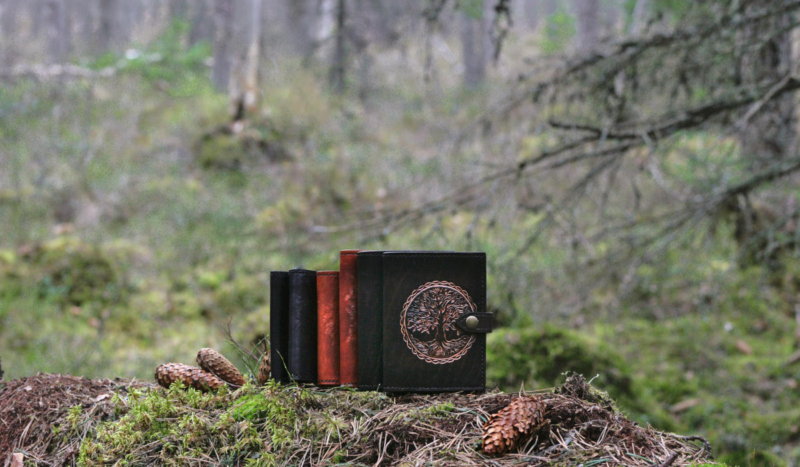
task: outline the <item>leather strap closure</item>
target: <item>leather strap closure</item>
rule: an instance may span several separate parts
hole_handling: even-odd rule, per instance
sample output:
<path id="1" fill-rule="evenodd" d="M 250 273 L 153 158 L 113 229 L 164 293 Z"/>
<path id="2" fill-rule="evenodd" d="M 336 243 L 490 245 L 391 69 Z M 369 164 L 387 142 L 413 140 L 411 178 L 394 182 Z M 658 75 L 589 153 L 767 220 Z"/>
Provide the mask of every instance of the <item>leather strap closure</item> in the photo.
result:
<path id="1" fill-rule="evenodd" d="M 493 323 L 493 313 L 485 312 L 476 312 L 474 313 L 467 313 L 458 318 L 455 323 L 459 329 L 466 333 L 488 333 L 492 331 Z"/>

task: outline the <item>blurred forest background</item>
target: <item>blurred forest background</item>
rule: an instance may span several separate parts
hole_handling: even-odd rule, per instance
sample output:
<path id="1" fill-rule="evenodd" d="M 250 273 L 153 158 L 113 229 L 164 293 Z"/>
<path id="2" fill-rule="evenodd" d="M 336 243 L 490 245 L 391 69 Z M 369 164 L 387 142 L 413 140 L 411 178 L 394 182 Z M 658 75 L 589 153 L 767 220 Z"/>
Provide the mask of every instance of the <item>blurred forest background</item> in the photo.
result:
<path id="1" fill-rule="evenodd" d="M 338 251 L 345 248 L 482 250 L 488 253 L 489 303 L 501 328 L 489 335 L 488 384 L 510 391 L 554 386 L 568 369 L 580 372 L 611 393 L 636 420 L 667 430 L 708 436 L 719 458 L 733 465 L 800 465 L 800 206 L 796 92 L 800 87 L 800 1 L 756 0 L 192 0 L 0 0 L 0 356 L 6 379 L 44 372 L 151 379 L 154 368 L 165 360 L 191 363 L 198 348 L 210 346 L 234 356 L 226 331 L 247 345 L 268 331 L 268 271 L 301 266 L 313 269 L 337 269 Z"/>

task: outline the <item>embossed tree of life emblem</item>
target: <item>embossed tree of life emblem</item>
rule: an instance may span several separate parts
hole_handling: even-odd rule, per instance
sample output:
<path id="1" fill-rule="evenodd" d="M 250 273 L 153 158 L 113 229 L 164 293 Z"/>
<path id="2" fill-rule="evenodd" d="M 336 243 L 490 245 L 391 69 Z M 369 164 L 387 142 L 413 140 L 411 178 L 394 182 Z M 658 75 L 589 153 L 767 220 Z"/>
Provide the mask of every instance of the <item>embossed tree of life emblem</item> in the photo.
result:
<path id="1" fill-rule="evenodd" d="M 433 281 L 420 286 L 407 298 L 402 311 L 400 321 L 404 341 L 416 357 L 429 363 L 438 364 L 452 363 L 465 355 L 476 340 L 475 335 L 462 333 L 455 323 L 463 314 L 476 312 L 476 306 L 466 291 L 451 282 Z"/>

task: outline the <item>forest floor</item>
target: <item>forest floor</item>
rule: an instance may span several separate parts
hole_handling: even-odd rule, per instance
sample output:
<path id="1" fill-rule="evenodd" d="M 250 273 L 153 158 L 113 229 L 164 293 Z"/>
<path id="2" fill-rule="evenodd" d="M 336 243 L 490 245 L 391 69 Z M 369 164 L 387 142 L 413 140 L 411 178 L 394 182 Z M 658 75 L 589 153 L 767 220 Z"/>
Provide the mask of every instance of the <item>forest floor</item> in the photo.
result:
<path id="1" fill-rule="evenodd" d="M 226 388 L 215 394 L 203 394 L 174 385 L 169 391 L 149 382 L 130 380 L 94 380 L 54 374 L 41 374 L 0 383 L 0 449 L 3 466 L 14 466 L 14 458 L 38 465 L 344 465 L 426 465 L 437 466 L 496 465 L 675 466 L 714 465 L 710 443 L 701 437 L 676 435 L 637 425 L 620 412 L 608 396 L 588 385 L 583 377 L 575 375 L 560 387 L 526 394 L 543 402 L 545 425 L 506 454 L 490 457 L 481 452 L 482 427 L 486 420 L 521 395 L 494 391 L 484 394 L 401 395 L 397 396 L 343 389 L 322 390 L 292 386 L 245 387 L 230 393 Z"/>

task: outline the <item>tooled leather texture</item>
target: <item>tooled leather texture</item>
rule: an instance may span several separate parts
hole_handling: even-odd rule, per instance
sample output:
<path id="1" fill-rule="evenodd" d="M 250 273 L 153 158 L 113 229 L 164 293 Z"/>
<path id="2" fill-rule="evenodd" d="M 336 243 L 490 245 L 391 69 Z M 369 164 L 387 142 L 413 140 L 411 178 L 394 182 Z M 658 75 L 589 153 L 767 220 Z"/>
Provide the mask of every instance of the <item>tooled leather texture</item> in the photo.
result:
<path id="1" fill-rule="evenodd" d="M 299 269 L 289 270 L 289 331 L 288 368 L 291 376 L 297 383 L 314 383 L 317 379 L 317 295 L 316 290 L 317 276 L 315 271 Z"/>
<path id="2" fill-rule="evenodd" d="M 383 251 L 362 251 L 357 254 L 358 299 L 358 387 L 362 390 L 377 390 L 381 387 L 382 365 L 382 299 L 383 295 L 382 286 L 382 259 Z"/>
<path id="3" fill-rule="evenodd" d="M 354 386 L 358 384 L 358 320 L 357 297 L 358 292 L 357 281 L 357 256 L 358 250 L 342 250 L 340 254 L 339 303 L 340 363 L 340 377 L 342 385 Z"/>
<path id="4" fill-rule="evenodd" d="M 288 272 L 282 271 L 271 271 L 270 276 L 270 345 L 271 375 L 274 380 L 284 384 L 290 382 L 289 374 L 287 370 L 288 360 L 288 344 L 289 328 L 288 323 L 289 315 L 289 291 Z"/>
<path id="5" fill-rule="evenodd" d="M 338 313 L 339 307 L 339 273 L 334 271 L 317 272 L 317 311 L 318 315 L 317 326 L 318 333 L 317 346 L 317 384 L 323 386 L 340 385 L 339 364 L 339 317 Z"/>
<path id="6" fill-rule="evenodd" d="M 386 252 L 383 256 L 383 389 L 388 392 L 485 391 L 485 367 L 486 335 L 482 332 L 464 332 L 456 323 L 470 313 L 486 320 L 486 262 L 484 253 L 434 252 Z"/>

